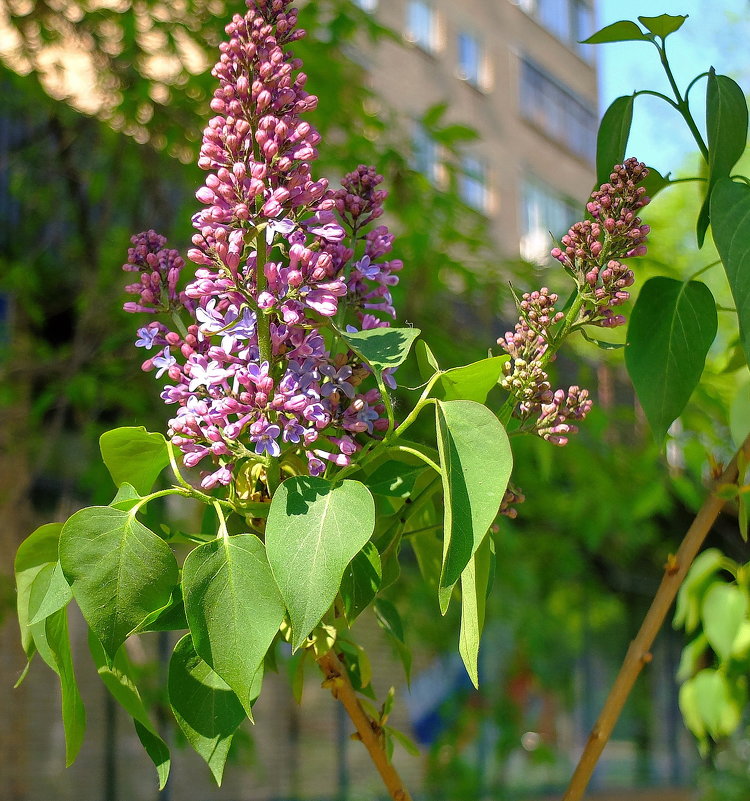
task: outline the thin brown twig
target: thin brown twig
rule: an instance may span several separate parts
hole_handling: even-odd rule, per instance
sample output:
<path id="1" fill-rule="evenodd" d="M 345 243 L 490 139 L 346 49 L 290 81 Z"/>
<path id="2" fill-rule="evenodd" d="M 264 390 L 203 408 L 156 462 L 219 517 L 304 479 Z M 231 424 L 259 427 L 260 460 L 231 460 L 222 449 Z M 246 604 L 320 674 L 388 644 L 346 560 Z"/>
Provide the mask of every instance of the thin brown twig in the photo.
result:
<path id="1" fill-rule="evenodd" d="M 367 749 L 371 758 L 381 777 L 393 801 L 412 801 L 412 798 L 395 768 L 389 760 L 383 747 L 382 736 L 377 723 L 370 718 L 361 705 L 344 666 L 332 650 L 316 660 L 326 677 L 323 686 L 328 688 L 336 699 L 340 701 L 356 728 L 358 737 Z"/>
<path id="2" fill-rule="evenodd" d="M 595 767 L 619 717 L 626 700 L 643 666 L 651 661 L 650 649 L 665 619 L 681 585 L 695 557 L 723 507 L 725 500 L 712 492 L 702 506 L 686 534 L 676 554 L 668 559 L 662 581 L 636 637 L 631 643 L 620 670 L 600 715 L 590 734 L 589 738 L 562 801 L 581 801 Z M 750 458 L 750 435 L 718 479 L 715 486 L 735 483 L 738 473 L 738 459 L 741 453 Z"/>

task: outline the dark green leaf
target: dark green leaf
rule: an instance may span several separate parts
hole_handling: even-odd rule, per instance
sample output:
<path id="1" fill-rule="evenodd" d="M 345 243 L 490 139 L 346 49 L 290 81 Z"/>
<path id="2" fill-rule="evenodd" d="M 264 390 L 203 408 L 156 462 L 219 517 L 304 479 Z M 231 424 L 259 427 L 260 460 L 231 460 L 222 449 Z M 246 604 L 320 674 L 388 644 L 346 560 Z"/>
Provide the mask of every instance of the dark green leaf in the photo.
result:
<path id="1" fill-rule="evenodd" d="M 662 38 L 665 38 L 672 33 L 676 32 L 683 24 L 689 15 L 682 15 L 674 16 L 667 14 L 654 17 L 639 16 L 638 19 L 650 32 Z"/>
<path id="2" fill-rule="evenodd" d="M 423 473 L 425 468 L 421 466 L 413 466 L 397 460 L 389 460 L 378 466 L 363 482 L 373 494 L 397 498 L 407 497 L 413 489 L 418 476 Z"/>
<path id="3" fill-rule="evenodd" d="M 481 360 L 465 366 L 451 369 L 445 372 L 435 386 L 433 392 L 434 396 L 443 400 L 471 400 L 480 403 L 484 403 L 489 393 L 497 384 L 498 380 L 502 374 L 503 364 L 509 360 L 509 356 L 498 356 Z"/>
<path id="4" fill-rule="evenodd" d="M 735 183 L 726 178 L 718 181 L 711 195 L 711 210 L 714 240 L 728 278 L 738 316 L 741 342 L 747 359 L 750 364 L 750 187 L 745 184 Z"/>
<path id="5" fill-rule="evenodd" d="M 188 626 L 182 594 L 181 585 L 177 585 L 174 589 L 168 602 L 164 607 L 149 614 L 137 628 L 136 632 L 168 631 L 187 630 Z"/>
<path id="6" fill-rule="evenodd" d="M 33 618 L 30 620 L 29 625 L 39 622 L 54 613 L 66 607 L 72 598 L 72 594 L 69 586 L 62 572 L 59 562 L 55 562 L 49 580 L 45 595 L 41 601 Z"/>
<path id="7" fill-rule="evenodd" d="M 390 601 L 378 597 L 373 604 L 377 622 L 389 638 L 395 648 L 404 668 L 407 684 L 410 680 L 412 658 L 410 650 L 406 644 L 402 621 L 397 609 Z"/>
<path id="8" fill-rule="evenodd" d="M 729 77 L 716 74 L 712 67 L 708 78 L 706 100 L 706 121 L 708 152 L 708 180 L 705 200 L 698 219 L 697 234 L 699 247 L 702 247 L 706 231 L 711 220 L 712 200 L 712 192 L 717 180 L 730 177 L 731 170 L 743 153 L 747 142 L 748 124 L 748 112 L 743 90 Z"/>
<path id="9" fill-rule="evenodd" d="M 72 658 L 68 629 L 67 610 L 62 608 L 29 627 L 34 644 L 42 659 L 59 676 L 61 691 L 61 709 L 64 729 L 66 750 L 66 767 L 73 763 L 81 747 L 86 727 L 86 715 L 76 680 Z M 30 588 L 28 613 L 30 617 L 34 617 L 45 597 L 54 568 L 54 564 L 47 564 L 38 572 Z"/>
<path id="10" fill-rule="evenodd" d="M 479 687 L 478 662 L 478 654 L 485 617 L 486 603 L 490 577 L 491 559 L 491 539 L 488 534 L 475 552 L 461 575 L 461 620 L 459 640 L 459 651 L 467 671 L 475 687 Z"/>
<path id="11" fill-rule="evenodd" d="M 34 654 L 34 642 L 28 627 L 29 619 L 29 602 L 31 587 L 35 578 L 44 566 L 56 563 L 58 559 L 58 542 L 63 526 L 59 523 L 50 523 L 39 527 L 22 542 L 16 554 L 14 566 L 16 585 L 16 603 L 22 646 L 28 658 Z"/>
<path id="12" fill-rule="evenodd" d="M 414 341 L 420 335 L 420 330 L 416 328 L 376 328 L 359 332 L 347 333 L 342 333 L 342 337 L 349 347 L 377 372 L 390 368 L 398 367 L 404 362 Z"/>
<path id="13" fill-rule="evenodd" d="M 368 606 L 379 590 L 382 577 L 381 559 L 378 551 L 372 542 L 368 542 L 346 567 L 341 584 L 341 593 L 347 620 L 351 624 L 362 611 Z"/>
<path id="14" fill-rule="evenodd" d="M 501 423 L 489 409 L 472 401 L 437 401 L 436 413 L 440 458 L 443 469 L 442 477 L 445 500 L 443 568 L 440 583 L 442 612 L 447 609 L 451 591 L 497 515 L 512 469 L 512 454 L 507 435 Z"/>
<path id="15" fill-rule="evenodd" d="M 92 507 L 77 512 L 65 523 L 60 539 L 60 564 L 84 617 L 101 642 L 110 660 L 131 632 L 152 612 L 166 605 L 173 589 L 179 580 L 177 563 L 168 545 L 127 512 L 109 507 Z"/>
<path id="16" fill-rule="evenodd" d="M 126 481 L 139 493 L 145 495 L 150 491 L 158 475 L 169 463 L 169 455 L 166 440 L 161 433 L 148 433 L 144 427 L 122 427 L 104 433 L 100 439 L 100 448 L 104 462 L 109 471 L 114 483 L 118 487 Z"/>
<path id="17" fill-rule="evenodd" d="M 605 112 L 600 123 L 597 138 L 596 164 L 597 168 L 597 185 L 607 183 L 615 165 L 622 164 L 625 155 L 631 127 L 635 95 L 617 97 L 610 105 Z"/>
<path id="18" fill-rule="evenodd" d="M 263 543 L 252 533 L 219 538 L 194 549 L 186 558 L 183 568 L 183 592 L 188 622 L 196 652 L 231 688 L 239 698 L 248 716 L 252 719 L 253 690 L 257 681 L 256 675 L 284 617 L 284 605 L 274 580 Z"/>
<path id="19" fill-rule="evenodd" d="M 655 167 L 648 167 L 648 174 L 640 185 L 644 187 L 646 191 L 646 196 L 652 199 L 661 191 L 670 185 L 670 172 L 663 177 Z"/>
<path id="20" fill-rule="evenodd" d="M 714 299 L 706 285 L 696 281 L 684 282 L 661 276 L 647 281 L 642 288 L 633 310 L 627 336 L 628 342 L 625 354 L 627 368 L 644 411 L 656 439 L 661 442 L 672 422 L 681 414 L 702 374 L 706 355 L 716 335 L 718 321 Z"/>
<path id="21" fill-rule="evenodd" d="M 236 730 L 246 717 L 242 704 L 230 688 L 209 665 L 196 654 L 190 634 L 187 634 L 177 643 L 170 661 L 168 684 L 169 700 L 176 720 L 192 747 L 207 763 L 218 785 L 221 785 L 223 772 L 232 739 Z"/>
<path id="22" fill-rule="evenodd" d="M 651 38 L 641 30 L 635 22 L 623 20 L 611 24 L 603 28 L 582 42 L 585 44 L 597 44 L 628 41 L 651 41 Z"/>
<path id="23" fill-rule="evenodd" d="M 171 759 L 168 748 L 151 721 L 132 674 L 132 669 L 123 649 L 119 651 L 111 665 L 100 643 L 90 630 L 89 635 L 89 647 L 99 675 L 111 695 L 133 719 L 137 735 L 156 768 L 159 781 L 159 788 L 163 790 L 169 775 Z"/>
<path id="24" fill-rule="evenodd" d="M 289 613 L 293 632 L 292 647 L 298 648 L 330 607 L 338 593 L 345 568 L 370 538 L 374 530 L 375 512 L 374 500 L 368 489 L 360 482 L 348 480 L 335 484 L 323 478 L 297 476 L 284 481 L 274 495 L 266 525 L 266 543 L 269 563 Z"/>

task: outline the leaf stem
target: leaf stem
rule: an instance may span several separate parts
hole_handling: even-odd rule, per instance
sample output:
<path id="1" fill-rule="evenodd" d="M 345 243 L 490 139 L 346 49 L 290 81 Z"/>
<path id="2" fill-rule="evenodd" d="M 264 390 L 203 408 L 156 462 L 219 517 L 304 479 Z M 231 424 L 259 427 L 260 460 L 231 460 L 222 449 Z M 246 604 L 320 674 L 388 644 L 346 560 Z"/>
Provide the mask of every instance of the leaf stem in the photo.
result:
<path id="1" fill-rule="evenodd" d="M 326 678 L 322 685 L 330 690 L 334 698 L 341 703 L 355 726 L 358 738 L 366 748 L 387 789 L 392 801 L 412 801 L 411 797 L 396 769 L 388 759 L 384 747 L 382 730 L 379 724 L 366 713 L 359 700 L 348 676 L 346 669 L 332 649 L 316 660 Z"/>
<path id="2" fill-rule="evenodd" d="M 686 283 L 691 281 L 710 269 L 721 264 L 721 260 L 720 259 L 706 265 L 698 270 L 687 279 Z"/>
<path id="3" fill-rule="evenodd" d="M 391 450 L 395 450 L 415 456 L 421 460 L 439 474 L 441 474 L 441 470 L 440 466 L 427 456 L 416 449 L 407 446 L 398 444 L 391 446 Z"/>
<path id="4" fill-rule="evenodd" d="M 218 525 L 217 538 L 220 537 L 227 543 L 229 537 L 225 518 L 219 502 L 215 499 L 213 499 L 212 504 L 217 515 L 219 526 Z"/>
<path id="5" fill-rule="evenodd" d="M 661 583 L 637 635 L 630 645 L 621 668 L 600 715 L 591 732 L 567 790 L 562 801 L 578 801 L 582 798 L 596 765 L 618 719 L 629 694 L 643 666 L 651 660 L 650 650 L 683 581 L 695 557 L 726 501 L 715 494 L 716 487 L 737 481 L 739 459 L 750 457 L 750 434 L 728 466 L 717 480 L 711 493 L 702 506 L 686 534 L 675 556 L 669 556 Z"/>
<path id="6" fill-rule="evenodd" d="M 171 317 L 175 325 L 184 339 L 188 333 L 187 329 L 178 313 L 175 311 L 171 311 Z"/>
<path id="7" fill-rule="evenodd" d="M 679 111 L 679 108 L 676 102 L 671 98 L 657 91 L 649 90 L 638 90 L 633 93 L 635 97 L 642 95 L 648 95 L 655 96 L 663 100 L 675 109 Z"/>

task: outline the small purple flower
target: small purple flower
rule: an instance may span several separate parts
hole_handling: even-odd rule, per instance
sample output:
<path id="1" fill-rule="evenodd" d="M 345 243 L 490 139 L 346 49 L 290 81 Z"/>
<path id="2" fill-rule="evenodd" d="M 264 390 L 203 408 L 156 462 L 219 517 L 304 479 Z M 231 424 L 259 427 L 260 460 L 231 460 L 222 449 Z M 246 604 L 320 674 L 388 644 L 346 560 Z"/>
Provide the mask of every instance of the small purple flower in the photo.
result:
<path id="1" fill-rule="evenodd" d="M 146 326 L 136 330 L 139 337 L 135 342 L 136 347 L 142 347 L 150 350 L 154 345 L 159 333 L 158 328 Z"/>
<path id="2" fill-rule="evenodd" d="M 268 219 L 266 230 L 266 241 L 267 245 L 271 245 L 276 233 L 286 236 L 296 229 L 296 223 L 289 218 L 285 218 L 281 220 Z"/>
<path id="3" fill-rule="evenodd" d="M 209 361 L 204 357 L 199 357 L 199 359 L 191 359 L 188 363 L 190 370 L 190 378 L 189 391 L 194 392 L 198 387 L 203 386 L 209 388 L 214 385 L 222 384 L 230 374 L 227 370 L 222 367 L 216 360 Z"/>
<path id="4" fill-rule="evenodd" d="M 164 373 L 168 371 L 170 367 L 177 364 L 177 361 L 175 357 L 171 355 L 169 346 L 166 346 L 162 352 L 162 354 L 153 358 L 152 363 L 158 369 L 156 373 L 156 378 L 160 378 Z"/>
<path id="5" fill-rule="evenodd" d="M 281 432 L 279 425 L 271 424 L 262 418 L 251 426 L 251 441 L 255 442 L 255 452 L 260 455 L 267 452 L 270 457 L 278 457 L 281 451 L 276 439 Z"/>
<path id="6" fill-rule="evenodd" d="M 319 368 L 321 374 L 330 380 L 321 386 L 321 393 L 324 397 L 328 397 L 335 391 L 343 392 L 349 399 L 353 399 L 355 394 L 354 386 L 347 381 L 353 374 L 352 368 L 348 365 L 344 365 L 337 371 L 333 365 L 327 364 Z"/>
<path id="7" fill-rule="evenodd" d="M 354 268 L 358 270 L 364 278 L 374 281 L 378 279 L 381 271 L 381 265 L 373 263 L 368 255 L 364 255 L 359 261 L 354 264 Z"/>

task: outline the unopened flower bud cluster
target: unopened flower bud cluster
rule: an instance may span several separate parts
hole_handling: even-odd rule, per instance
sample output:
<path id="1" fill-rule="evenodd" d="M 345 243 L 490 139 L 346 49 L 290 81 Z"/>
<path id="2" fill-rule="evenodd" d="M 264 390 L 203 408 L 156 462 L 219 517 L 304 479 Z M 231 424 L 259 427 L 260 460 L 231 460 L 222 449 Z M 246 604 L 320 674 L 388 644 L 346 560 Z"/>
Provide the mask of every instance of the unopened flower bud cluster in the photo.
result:
<path id="1" fill-rule="evenodd" d="M 588 325 L 614 328 L 626 322 L 624 316 L 612 310 L 629 300 L 628 289 L 634 282 L 633 272 L 622 261 L 627 258 L 644 255 L 649 226 L 643 224 L 636 212 L 650 202 L 643 187 L 638 185 L 649 174 L 645 166 L 632 158 L 614 168 L 608 181 L 592 194 L 587 210 L 591 218 L 574 224 L 551 254 L 577 282 L 580 302 L 579 309 L 567 332 Z M 575 386 L 552 391 L 547 370 L 559 344 L 559 333 L 565 314 L 554 309 L 559 297 L 544 287 L 538 291 L 524 294 L 519 305 L 519 320 L 513 332 L 508 332 L 497 341 L 512 358 L 505 364 L 501 384 L 518 402 L 515 413 L 524 427 L 556 445 L 566 445 L 569 435 L 577 432 L 576 422 L 583 419 L 593 406 L 588 391 Z"/>

